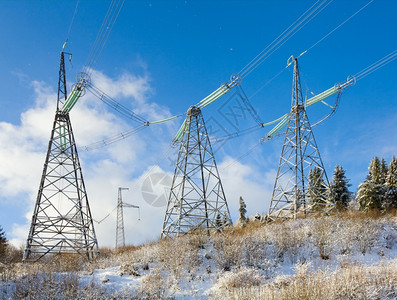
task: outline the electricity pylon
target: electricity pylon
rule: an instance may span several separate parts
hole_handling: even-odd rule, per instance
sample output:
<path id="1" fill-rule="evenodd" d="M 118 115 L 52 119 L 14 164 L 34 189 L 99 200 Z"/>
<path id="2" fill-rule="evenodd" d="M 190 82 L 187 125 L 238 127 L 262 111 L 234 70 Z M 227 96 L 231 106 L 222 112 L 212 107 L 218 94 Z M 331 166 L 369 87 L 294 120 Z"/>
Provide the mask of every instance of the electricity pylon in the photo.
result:
<path id="1" fill-rule="evenodd" d="M 83 255 L 90 260 L 94 258 L 99 254 L 99 250 L 88 200 L 71 124 L 69 113 L 61 110 L 67 98 L 64 56 L 64 52 L 61 53 L 58 88 L 57 109 L 49 143 L 31 224 L 24 254 L 23 261 L 36 261 L 48 254 L 70 253 Z"/>
<path id="2" fill-rule="evenodd" d="M 122 190 L 128 190 L 130 189 L 126 188 L 119 187 L 118 192 L 117 214 L 116 237 L 116 249 L 120 248 L 121 247 L 125 247 L 125 239 L 124 226 L 123 211 L 123 207 L 130 207 L 137 208 L 139 214 L 139 206 L 137 206 L 123 202 L 122 199 Z"/>
<path id="3" fill-rule="evenodd" d="M 231 223 L 231 219 L 229 210 L 208 135 L 200 108 L 193 106 L 188 110 L 185 122 L 184 132 L 180 142 L 180 146 L 170 193 L 161 234 L 161 238 L 177 236 L 199 229 L 205 229 L 209 235 L 211 230 L 221 230 L 225 226 Z M 225 222 L 219 222 L 220 217 L 224 218 Z"/>
<path id="4" fill-rule="evenodd" d="M 333 208 L 333 204 L 328 199 L 329 183 L 313 133 L 306 112 L 305 104 L 303 100 L 300 83 L 298 63 L 296 57 L 294 60 L 294 69 L 291 110 L 289 116 L 288 123 L 273 192 L 268 216 L 272 219 L 277 218 L 295 218 L 299 215 L 315 212 L 327 212 Z"/>

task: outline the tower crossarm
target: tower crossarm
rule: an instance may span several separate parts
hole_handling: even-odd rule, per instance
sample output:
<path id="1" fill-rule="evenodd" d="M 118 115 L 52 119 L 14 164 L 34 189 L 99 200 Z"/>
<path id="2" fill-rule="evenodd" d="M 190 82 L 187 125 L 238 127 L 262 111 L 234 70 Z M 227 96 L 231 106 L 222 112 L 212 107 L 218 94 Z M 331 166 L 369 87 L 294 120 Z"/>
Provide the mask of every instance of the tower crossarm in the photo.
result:
<path id="1" fill-rule="evenodd" d="M 123 202 L 122 201 L 122 206 L 125 207 L 130 207 L 139 209 L 141 207 L 138 206 Z"/>
<path id="2" fill-rule="evenodd" d="M 313 105 L 319 102 L 321 102 L 326 105 L 331 107 L 334 111 L 336 108 L 326 103 L 324 100 L 336 94 L 340 96 L 343 90 L 350 86 L 352 86 L 356 83 L 356 79 L 354 76 L 350 75 L 345 82 L 336 84 L 332 87 L 310 98 L 305 101 L 305 107 Z M 278 121 L 278 122 L 266 135 L 262 140 L 265 141 L 270 139 L 277 135 L 284 127 L 288 124 L 289 114 L 286 114 L 274 121 Z M 273 121 L 264 125 L 272 124 L 275 122 Z"/>
<path id="3" fill-rule="evenodd" d="M 74 106 L 81 97 L 84 96 L 86 87 L 90 82 L 91 81 L 89 75 L 86 73 L 82 72 L 78 74 L 77 79 L 77 83 L 73 85 L 72 89 L 70 93 L 62 107 L 61 110 L 64 113 L 69 113 Z"/>

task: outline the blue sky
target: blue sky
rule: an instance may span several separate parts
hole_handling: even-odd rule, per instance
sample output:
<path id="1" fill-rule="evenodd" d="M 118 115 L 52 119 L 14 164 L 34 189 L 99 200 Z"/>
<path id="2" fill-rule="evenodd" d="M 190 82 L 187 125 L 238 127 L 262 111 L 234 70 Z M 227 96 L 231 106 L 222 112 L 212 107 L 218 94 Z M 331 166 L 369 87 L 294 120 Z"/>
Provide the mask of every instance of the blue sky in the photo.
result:
<path id="1" fill-rule="evenodd" d="M 180 114 L 209 94 L 229 79 L 230 75 L 240 70 L 316 1 L 207 1 L 126 1 L 93 72 L 92 79 L 95 85 L 126 106 L 135 110 L 149 120 Z M 14 244 L 21 244 L 26 237 L 42 169 L 55 110 L 60 50 L 66 38 L 77 1 L 4 1 L 0 1 L 0 106 L 0 140 L 2 144 L 0 155 L 0 224 Z M 153 125 L 128 139 L 96 151 L 79 151 L 94 219 L 99 220 L 113 210 L 117 199 L 117 186 L 131 187 L 124 201 L 140 205 L 142 217 L 139 222 L 135 211 L 125 211 L 127 243 L 139 243 L 156 238 L 160 233 L 165 207 L 152 207 L 142 199 L 142 183 L 152 171 L 172 175 L 172 150 L 166 154 L 169 143 L 183 119 L 179 119 L 164 125 Z M 358 184 L 365 178 L 369 162 L 373 156 L 382 156 L 389 162 L 397 152 L 395 103 L 397 98 L 395 67 L 394 61 L 344 91 L 336 114 L 313 129 L 329 178 L 336 164 L 342 164 L 352 184 L 351 190 L 356 191 Z M 299 59 L 303 94 L 319 93 L 346 79 L 348 75 L 355 74 L 396 49 L 397 5 L 396 1 L 376 0 Z M 242 81 L 242 87 L 264 122 L 271 121 L 289 111 L 291 99 L 292 69 L 288 69 L 264 87 L 267 82 L 283 69 L 290 55 L 298 56 L 370 1 L 341 1 L 335 0 Z M 233 219 L 237 219 L 238 197 L 244 196 L 249 214 L 267 212 L 283 139 L 279 138 L 258 146 L 258 141 L 271 128 L 266 128 L 227 142 L 216 149 L 216 157 Z M 72 62 L 66 64 L 68 91 L 85 64 L 110 2 L 80 0 L 66 49 L 73 54 Z M 129 129 L 134 123 L 120 116 L 88 93 L 77 104 L 71 113 L 75 136 L 80 147 Z M 237 127 L 225 118 L 225 111 L 233 102 L 233 91 L 202 111 L 208 124 L 221 131 L 236 132 L 256 124 L 248 114 L 240 119 Z M 96 226 L 100 246 L 114 246 L 115 213 Z M 327 113 L 325 106 L 318 104 L 308 109 L 309 120 L 314 123 Z M 255 144 L 255 149 L 242 159 L 235 161 Z"/>

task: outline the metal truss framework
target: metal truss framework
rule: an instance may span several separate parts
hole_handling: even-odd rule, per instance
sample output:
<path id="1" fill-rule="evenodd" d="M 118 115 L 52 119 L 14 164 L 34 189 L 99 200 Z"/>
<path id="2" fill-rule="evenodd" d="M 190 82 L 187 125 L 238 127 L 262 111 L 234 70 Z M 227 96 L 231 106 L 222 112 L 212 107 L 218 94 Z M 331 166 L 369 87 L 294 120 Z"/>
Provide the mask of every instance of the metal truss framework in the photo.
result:
<path id="1" fill-rule="evenodd" d="M 198 229 L 205 229 L 209 235 L 212 230 L 222 230 L 226 225 L 231 224 L 231 219 L 229 210 L 208 135 L 200 108 L 193 106 L 188 109 L 183 136 L 181 140 L 177 161 L 162 229 L 161 238 L 179 236 Z"/>
<path id="2" fill-rule="evenodd" d="M 298 63 L 296 57 L 294 60 L 294 68 L 292 100 L 288 123 L 273 192 L 268 216 L 270 219 L 279 218 L 295 218 L 299 215 L 316 212 L 328 212 L 335 206 L 328 199 L 329 183 L 317 145 L 306 113 L 306 109 L 303 100 L 300 83 Z"/>
<path id="3" fill-rule="evenodd" d="M 137 208 L 139 212 L 139 206 L 134 205 L 123 202 L 122 197 L 122 190 L 128 190 L 130 189 L 126 188 L 119 187 L 118 192 L 117 214 L 116 237 L 116 249 L 117 249 L 121 247 L 125 247 L 125 239 L 124 224 L 123 211 L 123 207 L 128 207 Z"/>
<path id="4" fill-rule="evenodd" d="M 64 55 L 62 51 L 60 66 L 58 88 L 57 110 L 54 121 L 43 171 L 26 246 L 24 254 L 23 261 L 36 261 L 49 254 L 58 254 L 62 253 L 79 254 L 91 259 L 98 255 L 99 251 L 88 200 L 70 119 L 69 114 L 61 112 L 61 108 L 67 99 Z"/>

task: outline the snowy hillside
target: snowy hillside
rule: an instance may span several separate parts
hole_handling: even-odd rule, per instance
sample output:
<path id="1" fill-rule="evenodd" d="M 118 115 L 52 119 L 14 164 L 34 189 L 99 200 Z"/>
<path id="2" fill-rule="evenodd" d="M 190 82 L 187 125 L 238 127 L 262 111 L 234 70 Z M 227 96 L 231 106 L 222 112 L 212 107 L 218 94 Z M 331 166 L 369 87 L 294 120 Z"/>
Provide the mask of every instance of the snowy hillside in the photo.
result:
<path id="1" fill-rule="evenodd" d="M 305 219 L 268 224 L 252 221 L 247 227 L 209 237 L 204 234 L 196 234 L 136 247 L 129 247 L 118 253 L 104 250 L 101 258 L 96 263 L 88 264 L 70 257 L 65 257 L 48 264 L 3 266 L 1 272 L 0 299 L 70 299 L 75 298 L 96 299 L 130 299 L 279 299 L 397 299 L 397 217 L 393 215 L 374 217 L 359 213 L 353 213 L 348 215 Z"/>

